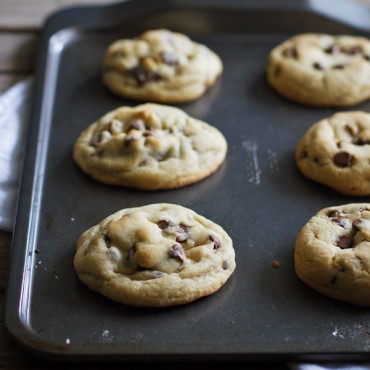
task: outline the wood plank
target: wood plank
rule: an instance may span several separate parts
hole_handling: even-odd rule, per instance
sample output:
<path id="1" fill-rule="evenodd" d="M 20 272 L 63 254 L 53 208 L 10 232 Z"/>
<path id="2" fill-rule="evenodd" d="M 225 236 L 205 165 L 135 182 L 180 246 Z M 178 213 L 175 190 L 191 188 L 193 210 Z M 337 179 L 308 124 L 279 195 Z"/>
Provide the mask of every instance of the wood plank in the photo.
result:
<path id="1" fill-rule="evenodd" d="M 13 73 L 15 72 L 20 73 L 30 73 L 34 69 L 36 58 L 38 38 L 38 34 L 29 32 L 19 32 L 15 33 L 5 32 L 0 32 L 0 73 L 6 73 L 4 72 Z"/>
<path id="2" fill-rule="evenodd" d="M 1 0 L 0 25 L 0 30 L 34 30 L 40 28 L 47 16 L 51 13 L 66 7 L 81 5 L 105 5 L 118 2 L 120 0 Z"/>

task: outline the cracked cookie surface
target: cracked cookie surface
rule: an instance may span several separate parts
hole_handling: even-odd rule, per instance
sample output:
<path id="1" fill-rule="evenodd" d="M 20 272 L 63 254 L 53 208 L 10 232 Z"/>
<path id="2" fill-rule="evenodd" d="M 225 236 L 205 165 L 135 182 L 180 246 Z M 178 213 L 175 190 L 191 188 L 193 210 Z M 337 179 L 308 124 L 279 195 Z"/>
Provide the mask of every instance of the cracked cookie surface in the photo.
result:
<path id="1" fill-rule="evenodd" d="M 370 98 L 370 41 L 364 37 L 343 35 L 335 36 L 324 34 L 300 34 L 286 41 L 274 48 L 269 55 L 267 73 L 269 82 L 274 89 L 284 96 L 294 101 L 304 104 L 318 106 L 349 106 L 357 104 Z"/>
<path id="2" fill-rule="evenodd" d="M 116 212 L 82 234 L 77 243 L 77 249 L 74 261 L 74 267 L 81 281 L 91 289 L 117 302 L 135 306 L 165 306 L 183 304 L 214 293 L 228 280 L 235 268 L 235 255 L 231 239 L 221 227 L 209 220 L 182 206 L 162 203 L 126 209 Z"/>
<path id="3" fill-rule="evenodd" d="M 83 171 L 98 181 L 108 184 L 125 186 L 147 190 L 168 189 L 181 187 L 201 180 L 216 171 L 223 162 L 226 156 L 227 144 L 223 135 L 214 127 L 204 122 L 190 117 L 180 109 L 154 104 L 145 104 L 133 108 L 129 107 L 122 107 L 108 113 L 87 128 L 80 136 L 74 145 L 74 159 Z"/>
<path id="4" fill-rule="evenodd" d="M 348 112 L 338 113 L 328 118 L 322 120 L 313 125 L 304 135 L 296 147 L 295 156 L 298 167 L 305 176 L 313 180 L 329 186 L 342 193 L 350 195 L 362 196 L 370 194 L 370 114 L 358 111 L 353 112 Z"/>
<path id="5" fill-rule="evenodd" d="M 360 203 L 326 208 L 318 212 L 302 229 L 297 238 L 295 248 L 295 267 L 298 277 L 305 283 L 316 291 L 335 299 L 363 306 L 370 306 L 370 204 Z"/>
<path id="6" fill-rule="evenodd" d="M 184 35 L 166 30 L 150 30 L 133 39 L 123 39 L 115 41 L 107 49 L 103 64 L 103 83 L 114 93 L 120 96 L 136 100 L 141 100 L 165 103 L 180 103 L 193 100 L 203 95 L 207 88 L 214 84 L 217 78 L 222 73 L 223 65 L 217 54 L 204 45 L 194 42 Z"/>

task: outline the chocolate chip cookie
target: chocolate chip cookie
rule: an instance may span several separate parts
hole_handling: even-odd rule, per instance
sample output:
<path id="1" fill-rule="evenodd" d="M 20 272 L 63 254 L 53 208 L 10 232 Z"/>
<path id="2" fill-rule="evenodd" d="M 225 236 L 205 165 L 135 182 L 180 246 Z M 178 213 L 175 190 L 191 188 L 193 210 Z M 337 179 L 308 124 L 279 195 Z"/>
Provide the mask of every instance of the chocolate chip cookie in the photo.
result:
<path id="1" fill-rule="evenodd" d="M 300 103 L 316 106 L 349 106 L 357 104 L 370 98 L 370 41 L 364 37 L 348 36 L 334 36 L 323 34 L 300 34 L 284 42 L 273 49 L 269 56 L 267 73 L 269 82 L 274 89 L 285 97 Z"/>
<path id="2" fill-rule="evenodd" d="M 297 238 L 295 248 L 295 269 L 298 276 L 301 280 L 316 291 L 335 299 L 363 306 L 370 306 L 370 204 L 349 204 L 347 205 L 325 208 L 312 217 L 300 232 Z"/>
<path id="3" fill-rule="evenodd" d="M 163 30 L 150 30 L 133 39 L 123 39 L 115 41 L 107 49 L 103 64 L 103 83 L 114 93 L 122 97 L 136 100 L 166 103 L 180 103 L 193 100 L 203 95 L 207 88 L 214 84 L 217 78 L 222 72 L 223 66 L 220 57 L 204 45 L 192 41 L 185 35 L 161 29 Z"/>
<path id="4" fill-rule="evenodd" d="M 82 234 L 77 243 L 77 249 L 74 261 L 74 267 L 81 281 L 91 289 L 113 300 L 124 304 L 136 306 L 166 306 L 183 304 L 214 293 L 228 280 L 235 268 L 235 255 L 231 239 L 221 227 L 191 210 L 175 204 L 153 204 L 145 206 L 121 210 L 108 217 Z"/>
<path id="5" fill-rule="evenodd" d="M 74 158 L 76 162 L 84 172 L 99 181 L 108 184 L 125 186 L 147 190 L 170 189 L 185 186 L 201 180 L 213 173 L 224 161 L 227 149 L 227 144 L 223 135 L 214 127 L 204 122 L 190 117 L 180 109 L 154 104 L 145 104 L 133 108 L 129 107 L 121 107 L 106 114 L 96 122 L 89 126 L 79 137 L 74 146 Z"/>
<path id="6" fill-rule="evenodd" d="M 314 124 L 306 133 L 297 145 L 295 154 L 298 167 L 305 176 L 313 180 L 329 186 L 342 193 L 350 195 L 362 196 L 370 194 L 370 114 L 358 111 L 354 112 L 344 112 L 335 114 Z"/>

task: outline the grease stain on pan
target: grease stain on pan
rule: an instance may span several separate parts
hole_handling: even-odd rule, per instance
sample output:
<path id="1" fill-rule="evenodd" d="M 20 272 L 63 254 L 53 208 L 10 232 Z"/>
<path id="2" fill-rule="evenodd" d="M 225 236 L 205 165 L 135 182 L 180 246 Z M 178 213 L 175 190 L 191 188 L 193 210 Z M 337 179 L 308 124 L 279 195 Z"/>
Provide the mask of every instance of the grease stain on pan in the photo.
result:
<path id="1" fill-rule="evenodd" d="M 261 171 L 259 166 L 258 155 L 258 143 L 254 140 L 242 140 L 242 148 L 246 156 L 246 167 L 248 182 L 256 185 L 260 184 L 261 180 Z"/>

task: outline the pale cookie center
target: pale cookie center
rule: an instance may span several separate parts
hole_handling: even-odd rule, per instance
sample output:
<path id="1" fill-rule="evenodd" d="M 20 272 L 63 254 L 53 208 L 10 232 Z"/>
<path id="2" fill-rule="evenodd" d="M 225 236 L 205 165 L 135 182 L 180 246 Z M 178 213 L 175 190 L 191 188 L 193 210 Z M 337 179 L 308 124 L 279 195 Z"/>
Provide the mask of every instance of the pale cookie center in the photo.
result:
<path id="1" fill-rule="evenodd" d="M 357 45 L 348 46 L 340 45 L 340 43 L 333 42 L 330 46 L 324 48 L 319 45 L 316 45 L 316 52 L 309 55 L 304 52 L 304 47 L 296 46 L 291 46 L 282 50 L 282 56 L 286 58 L 292 58 L 298 61 L 306 58 L 310 60 L 312 68 L 318 71 L 337 70 L 345 69 L 347 66 L 355 60 L 361 60 L 370 61 L 370 57 L 369 53 L 365 52 L 361 46 Z M 305 45 L 306 48 L 309 45 Z"/>
<path id="2" fill-rule="evenodd" d="M 89 144 L 96 149 L 96 155 L 100 157 L 108 156 L 115 157 L 127 157 L 132 156 L 138 159 L 132 165 L 144 165 L 151 160 L 155 160 L 159 162 L 167 160 L 171 158 L 178 158 L 181 154 L 181 146 L 190 140 L 187 136 L 185 131 L 186 125 L 186 119 L 178 119 L 170 124 L 162 121 L 160 117 L 150 110 L 144 110 L 139 113 L 122 118 L 116 117 L 109 122 L 98 126 Z"/>
<path id="3" fill-rule="evenodd" d="M 116 252 L 107 254 L 119 265 L 118 270 L 122 273 L 128 275 L 134 280 L 144 280 L 158 278 L 168 274 L 180 272 L 188 266 L 202 261 L 206 253 L 217 253 L 222 247 L 221 239 L 216 233 L 210 232 L 201 224 L 195 221 L 189 222 L 180 222 L 166 218 L 154 220 L 142 213 L 131 213 L 116 221 L 111 221 L 102 237 L 107 248 Z M 224 270 L 228 269 L 228 264 L 220 257 L 220 265 Z M 206 248 L 207 252 L 202 248 Z"/>

